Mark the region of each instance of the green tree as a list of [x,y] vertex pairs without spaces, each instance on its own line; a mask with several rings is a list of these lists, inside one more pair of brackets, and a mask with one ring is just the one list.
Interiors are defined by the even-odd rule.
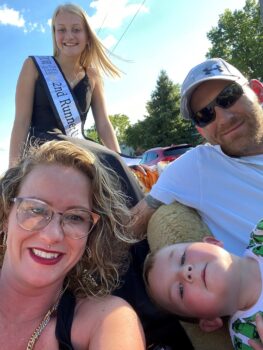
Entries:
[[133,125],[129,126],[126,131],[126,144],[129,146],[133,147],[135,151],[139,154],[144,152],[146,149],[144,145],[144,133],[147,122],[146,120],[142,120],[144,121],[139,121]]
[[126,133],[125,135],[126,129],[130,126],[130,122],[129,117],[124,114],[113,114],[115,115],[110,115],[109,117],[114,129],[118,140],[120,144],[125,144],[126,142]]
[[[115,115],[110,115],[109,118],[115,131],[118,140],[120,144],[125,144],[126,138],[125,130],[126,132],[126,130],[130,125],[129,117],[123,114],[113,114]],[[97,142],[101,142],[100,141],[98,134],[96,130],[95,124],[85,131],[85,135],[93,140]]]
[[256,78],[263,81],[263,67],[262,63],[263,51],[263,26],[260,15],[260,6],[257,0],[246,0],[245,6],[240,10],[236,10],[232,12],[228,9],[221,15],[220,15],[217,27],[213,27],[207,34],[208,39],[212,42],[212,46],[206,54],[207,58],[220,57],[231,63],[239,69],[249,78]]
[[96,130],[95,123],[94,125],[89,128],[90,129],[85,129],[84,132],[85,136],[90,139],[96,142],[100,143],[100,142],[97,131]]
[[169,78],[166,72],[162,70],[157,80],[156,87],[151,96],[151,100],[147,102],[146,109],[149,115],[146,115],[144,120],[140,121],[126,130],[126,136],[127,144],[132,146],[136,149],[141,148],[145,150],[149,148],[160,146],[165,146],[173,144],[188,143],[192,143],[196,144],[199,140],[194,126],[189,122],[180,117],[180,89],[178,84],[174,84]]

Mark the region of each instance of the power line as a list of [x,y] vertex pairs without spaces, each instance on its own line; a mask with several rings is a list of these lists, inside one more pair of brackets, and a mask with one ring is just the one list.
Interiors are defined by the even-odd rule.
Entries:
[[100,27],[98,31],[97,32],[97,36],[99,34],[102,28],[102,27],[104,24],[108,16],[108,12],[107,12],[104,17]]
[[143,0],[140,6],[133,17],[123,33],[119,39],[116,44],[111,51],[113,53],[116,48],[119,44],[122,39],[128,30],[135,18],[140,11],[142,7],[146,1],[147,0]]

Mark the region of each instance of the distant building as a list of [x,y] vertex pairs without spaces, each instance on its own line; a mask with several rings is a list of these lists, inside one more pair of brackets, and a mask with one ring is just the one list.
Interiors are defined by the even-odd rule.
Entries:
[[121,153],[129,156],[135,156],[135,152],[133,148],[133,147],[128,146],[124,144],[122,144],[120,145],[121,151]]

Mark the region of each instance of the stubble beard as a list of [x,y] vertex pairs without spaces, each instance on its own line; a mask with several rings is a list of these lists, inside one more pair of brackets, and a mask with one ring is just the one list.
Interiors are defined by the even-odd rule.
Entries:
[[258,154],[263,154],[263,111],[261,105],[256,101],[248,101],[247,112],[242,116],[246,121],[246,134],[239,137],[231,142],[227,142],[226,144],[221,144],[222,149],[227,155],[235,157],[255,155]]

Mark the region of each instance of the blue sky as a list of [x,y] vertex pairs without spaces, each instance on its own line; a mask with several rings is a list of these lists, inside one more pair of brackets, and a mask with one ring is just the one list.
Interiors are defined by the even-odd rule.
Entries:
[[[114,80],[105,77],[105,96],[108,114],[122,113],[127,115],[132,123],[143,118],[146,112],[145,106],[155,88],[158,75],[162,69],[166,70],[170,78],[175,83],[181,83],[190,68],[205,59],[205,55],[210,45],[205,34],[218,23],[219,15],[223,13],[226,8],[233,10],[242,8],[246,0],[222,0],[218,1],[204,0],[111,0],[78,0],[78,4],[86,10],[90,18],[90,22],[100,38],[110,50],[115,47],[114,53],[124,59],[112,59],[124,73],[120,79]],[[52,47],[50,21],[54,9],[63,2],[56,0],[46,0],[42,2],[34,0],[0,0],[0,43],[1,51],[0,80],[1,111],[0,120],[0,173],[6,169],[10,136],[15,110],[15,91],[17,79],[24,60],[28,55],[52,55]],[[92,114],[88,115],[87,127],[93,124]],[[130,23],[140,5],[141,9],[131,24]]]

